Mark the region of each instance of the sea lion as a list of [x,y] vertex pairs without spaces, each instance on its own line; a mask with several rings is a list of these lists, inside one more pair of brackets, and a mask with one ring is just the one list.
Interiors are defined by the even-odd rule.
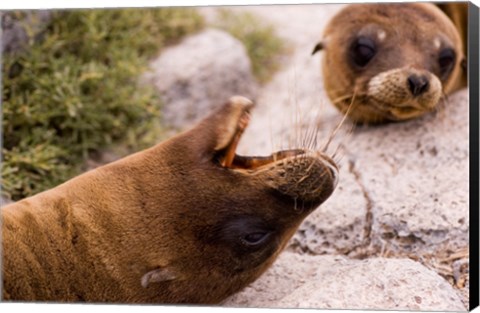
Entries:
[[[331,19],[326,27],[322,41],[315,46],[312,54],[324,49],[322,66],[325,88],[328,96],[333,103],[343,114],[347,113],[352,120],[359,123],[379,123],[412,119],[435,109],[442,96],[466,86],[466,55],[467,3],[449,3],[440,8],[431,3],[373,4],[349,4]],[[449,13],[455,23],[444,12]]]
[[335,161],[320,152],[301,149],[280,151],[266,157],[249,157],[237,155],[235,149],[247,124],[253,104],[246,98],[236,96],[193,128],[151,148],[82,174],[57,187],[2,208],[3,270],[3,299],[22,301],[145,303],[217,303],[246,286],[260,276],[275,259],[304,218],[331,195],[337,183],[338,171]]

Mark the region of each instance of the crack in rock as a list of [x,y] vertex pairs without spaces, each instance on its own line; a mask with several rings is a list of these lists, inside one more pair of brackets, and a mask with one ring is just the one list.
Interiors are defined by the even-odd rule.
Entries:
[[355,162],[351,157],[348,161],[348,171],[353,175],[355,183],[357,184],[361,191],[363,197],[365,201],[365,208],[364,223],[362,239],[361,243],[357,244],[350,248],[343,251],[338,251],[342,254],[346,255],[351,258],[361,259],[377,254],[379,249],[372,246],[373,213],[374,202],[368,190],[362,181],[362,177],[360,173],[355,166]]
[[361,178],[360,174],[355,167],[355,163],[353,160],[349,160],[349,172],[353,174],[356,181],[363,193],[366,203],[365,211],[366,211],[365,217],[365,221],[363,238],[363,242],[361,246],[366,247],[371,243],[371,238],[373,222],[373,201],[369,194],[368,190],[364,185]]

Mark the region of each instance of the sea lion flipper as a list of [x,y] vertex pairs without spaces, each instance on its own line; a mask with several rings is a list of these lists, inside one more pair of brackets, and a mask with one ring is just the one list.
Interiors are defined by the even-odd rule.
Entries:
[[147,286],[151,283],[174,280],[178,277],[169,268],[157,268],[151,271],[150,271],[143,275],[141,279],[141,283],[142,287],[147,288]]

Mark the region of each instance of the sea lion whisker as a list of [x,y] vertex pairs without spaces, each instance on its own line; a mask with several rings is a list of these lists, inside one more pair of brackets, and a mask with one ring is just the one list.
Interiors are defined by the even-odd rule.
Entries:
[[332,104],[337,104],[343,102],[347,100],[351,100],[355,95],[357,97],[368,96],[368,92],[359,92],[357,89],[354,93],[348,94],[343,95],[331,100]]
[[300,108],[296,99],[295,97],[295,104],[294,102],[295,108],[295,136],[294,141],[296,146],[300,146],[302,147],[304,146],[304,142],[301,141],[304,140],[304,136],[302,136],[302,132],[303,130],[301,126],[301,115]]
[[[308,123],[308,126],[306,132],[305,148],[309,150],[315,150],[315,138],[317,134],[318,130],[318,123]],[[315,114],[314,121],[318,121],[319,110],[317,109],[316,113]]]
[[315,128],[313,141],[312,144],[311,150],[316,150],[318,145],[318,137],[319,129],[318,124]]
[[304,145],[302,146],[309,150],[312,150],[313,142],[315,135],[315,128],[310,123],[305,133]]
[[[337,145],[337,147],[331,157],[334,161],[334,162],[338,164],[342,163],[340,162],[344,155],[345,154],[343,154],[339,156],[338,153],[342,151],[343,151],[344,147],[343,143],[341,143]],[[337,159],[338,156],[341,159]]]
[[354,95],[350,94],[346,94],[348,95],[341,96],[337,98],[331,100],[331,102],[334,104],[338,104],[336,103],[342,102],[346,100],[351,99],[351,97]]
[[321,151],[326,152],[328,148],[329,145],[335,136],[338,131],[344,123],[349,115],[354,105],[356,95],[354,91],[350,105],[348,107],[346,112],[327,140],[326,144],[324,146],[321,150]]
[[[341,159],[338,160],[334,158],[337,156],[338,151],[340,151],[340,149],[345,150],[345,146],[344,142],[351,137],[356,126],[356,125],[353,121],[350,125],[350,126],[345,132],[341,138],[339,143],[338,143],[336,148],[332,156],[332,158],[337,164],[341,164]],[[340,157],[343,158],[343,155]]]
[[340,155],[336,155],[333,157],[332,158],[336,164],[339,164],[339,167],[342,163],[344,158],[344,154]]
[[311,151],[312,150],[314,151],[317,150],[318,144],[318,137],[320,130],[320,123],[319,125],[320,117],[320,110],[322,109],[318,109],[316,113],[316,117],[315,117],[314,121],[316,121],[313,126],[314,135],[312,139]]
[[313,141],[315,134],[315,130],[314,125],[310,124],[309,125],[307,130],[305,147],[309,150],[312,150]]

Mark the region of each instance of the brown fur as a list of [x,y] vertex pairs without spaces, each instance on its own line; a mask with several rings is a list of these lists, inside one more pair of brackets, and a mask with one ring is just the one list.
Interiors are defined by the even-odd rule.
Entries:
[[438,3],[436,4],[449,18],[453,23],[459,34],[462,42],[462,51],[465,57],[464,62],[462,65],[462,74],[459,79],[455,90],[465,87],[468,83],[467,78],[467,64],[466,59],[468,55],[468,6],[469,6],[468,2],[463,2],[451,3]]
[[[352,4],[345,7],[327,25],[322,42],[315,47],[314,53],[319,50],[324,50],[322,66],[326,92],[332,101],[344,114],[353,101],[353,108],[348,116],[355,121],[362,123],[378,123],[411,119],[433,110],[442,96],[466,86],[466,68],[462,65],[465,61],[467,5],[463,3],[455,4],[444,4],[443,9],[452,17],[455,24],[435,5],[428,3],[404,3],[402,4]],[[360,66],[352,59],[353,48],[360,35],[374,40],[376,53],[366,64]],[[456,57],[451,70],[445,74],[440,71],[439,60],[440,52],[446,48],[454,49]],[[419,77],[429,83],[425,89],[417,95],[409,84],[410,77]]]
[[[217,303],[255,280],[274,260],[303,219],[315,208],[328,198],[335,188],[337,173],[335,163],[317,151],[300,154],[297,150],[275,154],[279,160],[268,162],[263,159],[257,167],[243,166],[249,159],[237,156],[231,168],[223,167],[219,161],[244,122],[252,105],[246,98],[234,97],[223,107],[209,116],[192,129],[151,148],[81,175],[55,188],[2,208],[3,274],[3,300],[27,301],[147,303]],[[263,231],[268,233],[268,238],[259,245],[248,243],[245,236]]]

